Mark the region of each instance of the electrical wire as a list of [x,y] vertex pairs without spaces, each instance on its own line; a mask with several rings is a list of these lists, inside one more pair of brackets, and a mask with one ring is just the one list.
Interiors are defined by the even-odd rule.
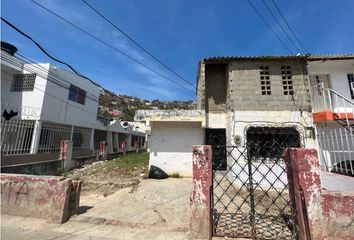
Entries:
[[277,4],[275,0],[272,0],[272,1],[276,8],[279,13],[287,26],[294,37],[300,46],[304,49],[306,53],[310,53],[309,52],[304,46],[300,40],[299,40],[291,26],[289,25],[285,17],[280,9]]
[[73,23],[61,16],[44,6],[34,0],[29,0],[31,1],[43,9],[60,19],[78,30],[99,42],[115,51],[128,58],[134,62],[140,65],[159,76],[171,82],[180,87],[193,93],[193,94],[196,93],[192,90],[186,87],[175,81],[163,74],[144,63],[137,59],[131,56],[127,53],[101,39]]
[[272,10],[269,6],[267,2],[264,0],[262,0],[263,4],[265,5],[267,9],[273,17],[281,29],[285,34],[289,40],[297,50],[300,54],[301,52],[301,51],[298,47],[295,42],[290,36],[288,33],[283,27],[280,23],[278,19],[275,15]]
[[81,0],[82,2],[97,14],[104,19],[117,30],[122,34],[129,40],[142,50],[156,61],[162,66],[168,70],[180,79],[185,82],[192,87],[197,91],[201,91],[191,83],[184,78],[175,71],[168,66],[168,65],[164,63],[160,60],[144,47],[135,40],[119,27],[110,20],[94,7],[85,0]]
[[[44,53],[49,57],[55,61],[56,61],[67,66],[77,75],[85,79],[86,79],[95,85],[104,89],[103,87],[86,77],[78,73],[71,65],[56,58],[50,55],[38,42],[18,28],[2,17],[1,16],[1,20],[5,22],[7,25],[14,29],[14,30],[30,40]],[[133,116],[131,112],[124,101],[125,100],[116,95],[121,101],[122,105],[123,104],[127,111],[131,118]]]
[[1,16],[1,20],[7,24],[9,26],[25,37],[32,41],[40,50],[50,58],[54,60],[55,61],[67,66],[68,67],[75,73],[80,76],[87,79],[88,78],[82,75],[77,71],[69,64],[66,64],[68,63],[62,61],[57,58],[53,57],[52,55],[48,53],[48,51],[43,48],[40,44],[31,37],[18,28],[2,17]]
[[261,19],[267,26],[275,36],[280,42],[287,51],[291,54],[293,54],[293,53],[290,49],[283,41],[279,36],[273,29],[271,26],[263,16],[257,9],[250,0],[247,0],[247,1],[251,7]]

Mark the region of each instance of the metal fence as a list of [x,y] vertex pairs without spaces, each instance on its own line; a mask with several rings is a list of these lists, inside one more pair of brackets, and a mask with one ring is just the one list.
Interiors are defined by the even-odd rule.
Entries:
[[60,149],[60,144],[61,140],[69,140],[71,137],[72,126],[60,124],[58,124],[50,122],[43,122],[42,125],[39,143],[38,150],[38,152],[58,152]]
[[73,140],[73,149],[90,149],[91,142],[91,138],[92,130],[88,128],[78,127],[75,126],[74,128],[72,142]]
[[29,154],[31,151],[31,145],[33,133],[35,122],[34,120],[22,120],[12,119],[14,120],[2,121],[1,124],[1,155],[14,155]]
[[354,135],[344,128],[336,126],[335,123],[322,123],[320,124],[316,124],[317,131],[317,135],[319,144],[321,164],[322,169],[331,172],[341,173],[347,175],[354,176]]

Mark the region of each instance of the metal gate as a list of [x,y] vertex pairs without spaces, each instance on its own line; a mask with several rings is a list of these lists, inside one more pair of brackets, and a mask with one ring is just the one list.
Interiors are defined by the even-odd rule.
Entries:
[[285,163],[282,158],[284,148],[289,147],[300,147],[300,137],[298,133],[289,128],[284,128],[276,130],[270,128],[266,129],[257,128],[247,132],[247,144],[244,146],[232,146],[212,145],[213,151],[213,192],[211,201],[212,203],[212,231],[214,236],[224,236],[234,238],[275,239],[297,239],[297,226],[295,220],[295,212],[291,210],[291,200],[289,196],[287,176]]

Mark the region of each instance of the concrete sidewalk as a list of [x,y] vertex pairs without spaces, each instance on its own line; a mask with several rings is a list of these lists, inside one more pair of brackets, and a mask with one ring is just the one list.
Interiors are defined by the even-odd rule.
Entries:
[[144,228],[159,227],[166,229],[180,231],[188,230],[191,216],[190,207],[190,196],[192,184],[192,179],[188,178],[175,179],[170,177],[169,179],[159,180],[148,179],[140,183],[136,189],[128,188],[122,189],[107,197],[91,195],[81,197],[80,204],[80,210],[79,214],[71,217],[71,221],[89,222],[93,222],[132,227]]
[[154,180],[150,179],[142,181],[137,188],[124,188],[107,197],[102,196],[90,195],[82,196],[80,200],[80,212],[76,215],[72,216],[70,220],[63,224],[51,224],[42,219],[26,218],[6,215],[2,215],[1,230],[2,239],[35,239],[39,240],[70,239],[143,239],[191,239],[189,230],[191,217],[190,206],[190,196],[192,185],[192,179],[188,178],[184,178],[178,179],[170,178],[162,180]]

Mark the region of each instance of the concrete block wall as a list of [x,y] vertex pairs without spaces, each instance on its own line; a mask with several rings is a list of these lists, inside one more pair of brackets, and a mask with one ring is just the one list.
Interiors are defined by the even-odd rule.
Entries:
[[[242,110],[277,111],[297,111],[301,107],[303,111],[310,111],[310,96],[308,91],[308,82],[305,62],[301,61],[235,61],[228,64],[229,75],[228,84],[229,82],[228,90],[234,111]],[[281,66],[290,66],[291,68],[294,95],[284,95],[283,88],[283,81],[281,73]],[[260,66],[268,66],[269,70],[271,90],[271,95],[262,95],[261,91]]]

